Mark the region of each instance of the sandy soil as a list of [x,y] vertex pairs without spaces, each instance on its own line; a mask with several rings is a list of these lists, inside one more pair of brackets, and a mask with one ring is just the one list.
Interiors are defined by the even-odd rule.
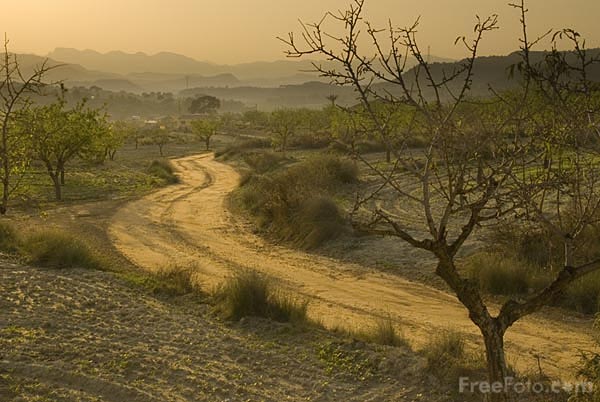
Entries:
[[18,266],[0,261],[0,401],[28,402],[53,401],[165,402],[176,401],[357,401],[442,401],[435,388],[423,380],[421,360],[407,349],[378,347],[344,341],[318,329],[303,329],[251,318],[235,324],[222,324],[210,314],[209,307],[189,298],[161,300],[118,279],[111,273],[76,269],[60,271]]
[[[233,271],[243,269],[255,269],[274,278],[287,288],[310,300],[310,316],[330,327],[358,327],[371,322],[375,316],[391,315],[417,347],[423,344],[432,333],[448,328],[460,330],[474,342],[478,339],[476,329],[469,320],[465,310],[454,297],[436,289],[360,265],[272,245],[253,233],[248,224],[233,216],[227,209],[227,195],[238,185],[239,176],[233,168],[217,161],[210,155],[185,157],[175,161],[182,183],[165,189],[122,207],[112,218],[109,234],[116,247],[134,264],[149,270],[172,265],[193,265],[197,267],[197,279],[210,289]],[[565,378],[571,377],[573,365],[578,362],[580,350],[594,350],[589,320],[568,316],[550,320],[541,316],[533,316],[522,321],[509,330],[507,337],[508,358],[511,364],[523,370],[537,369],[536,355],[540,355],[542,367],[546,373]],[[406,258],[416,266],[422,263],[422,255],[399,243],[394,247],[406,247]]]

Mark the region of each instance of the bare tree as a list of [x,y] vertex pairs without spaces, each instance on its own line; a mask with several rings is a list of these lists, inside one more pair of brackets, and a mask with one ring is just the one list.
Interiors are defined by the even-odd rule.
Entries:
[[23,116],[23,112],[28,109],[32,102],[31,95],[40,93],[44,86],[43,81],[44,76],[51,68],[44,62],[31,73],[26,75],[22,72],[16,55],[10,53],[8,48],[9,42],[5,35],[4,46],[4,52],[0,66],[0,172],[0,179],[2,183],[2,198],[0,204],[0,214],[4,215],[7,211],[9,199],[12,193],[17,189],[20,182],[19,175],[27,166],[29,162],[28,138],[19,127],[19,119]]
[[[586,53],[585,44],[574,30],[561,31],[553,36],[543,35],[532,41],[528,39],[525,1],[511,5],[520,11],[523,30],[521,45],[522,61],[513,70],[520,89],[500,94],[490,88],[490,99],[477,100],[470,97],[480,43],[486,34],[498,28],[496,15],[477,19],[473,38],[459,37],[456,42],[464,44],[470,55],[453,71],[437,71],[427,62],[417,40],[418,21],[406,28],[397,28],[390,23],[386,29],[377,29],[363,19],[364,0],[355,0],[348,10],[328,14],[315,24],[303,24],[300,43],[293,34],[282,40],[289,46],[289,57],[322,56],[339,64],[337,71],[314,62],[315,70],[336,84],[354,86],[365,123],[363,127],[386,141],[396,160],[387,171],[356,154],[381,180],[374,190],[358,197],[352,216],[356,228],[365,232],[397,237],[415,247],[430,252],[437,260],[436,274],[443,279],[467,310],[470,318],[482,334],[486,350],[489,382],[503,384],[508,374],[504,349],[504,334],[516,321],[550,303],[575,280],[600,267],[600,259],[584,259],[576,243],[583,232],[597,221],[600,206],[599,169],[597,156],[599,88],[589,81],[588,69],[595,61]],[[522,299],[511,299],[502,305],[499,313],[494,315],[486,304],[476,281],[464,275],[457,261],[458,253],[479,227],[498,223],[505,220],[546,226],[564,240],[564,264],[547,286]],[[531,47],[549,36],[554,46],[558,40],[569,40],[575,49],[569,54],[555,49],[537,64],[532,61]],[[379,201],[390,192],[419,215],[420,224],[386,210]],[[418,133],[428,144],[422,152],[407,149],[407,141],[392,142],[392,133],[398,130],[407,138]],[[325,25],[332,21],[346,29],[343,35],[335,37]],[[509,396],[503,393],[489,396],[492,401],[505,401]],[[408,107],[410,118],[394,119],[394,113],[405,113]],[[407,69],[408,56],[417,60],[417,67]],[[372,43],[371,50],[362,50],[365,43]]]

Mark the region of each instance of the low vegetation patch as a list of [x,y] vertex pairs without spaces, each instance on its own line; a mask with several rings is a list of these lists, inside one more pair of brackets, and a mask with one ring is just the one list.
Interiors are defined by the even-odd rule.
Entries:
[[[562,268],[564,258],[562,242],[553,233],[536,228],[505,225],[494,230],[488,240],[487,251],[468,257],[465,265],[471,276],[478,281],[482,289],[489,294],[509,296],[523,295],[539,290],[548,285]],[[599,310],[600,287],[600,273],[594,273],[572,283],[563,294],[554,301],[554,305],[587,314],[594,314]],[[581,235],[584,246],[579,252],[581,259],[590,261],[600,257],[600,231],[589,230]]]
[[301,301],[290,295],[277,290],[266,277],[253,271],[241,271],[230,278],[216,290],[215,295],[217,311],[223,315],[226,319],[237,320],[247,316],[254,316],[266,318],[281,322],[293,322],[297,323],[307,321],[307,302]]
[[272,144],[270,138],[254,137],[242,137],[242,139],[230,145],[219,151],[215,152],[215,156],[222,158],[226,160],[245,154],[248,150],[257,149],[263,149],[270,148]]
[[21,244],[20,249],[26,260],[30,264],[43,267],[62,269],[67,268],[79,268],[100,269],[104,267],[102,259],[85,243],[76,237],[64,232],[54,229],[42,229],[24,236]]
[[483,252],[471,256],[467,261],[467,268],[472,278],[478,281],[481,289],[490,294],[497,295],[515,295],[524,294],[531,290],[540,286],[539,280],[536,276],[537,269],[533,267],[525,261],[519,261],[514,257],[488,252]]
[[203,296],[202,291],[194,279],[194,267],[189,267],[177,265],[166,267],[154,272],[127,272],[118,274],[120,277],[133,285],[140,287],[157,296],[176,297],[190,295]]
[[4,253],[13,254],[17,252],[19,247],[20,241],[18,234],[14,227],[10,223],[6,222],[0,222],[0,251]]
[[347,231],[348,226],[342,212],[332,197],[341,186],[357,182],[357,169],[353,162],[330,155],[320,155],[282,169],[268,170],[262,173],[257,171],[246,178],[235,195],[237,205],[254,217],[258,226],[281,240],[287,241],[299,247],[307,249],[315,248]]
[[458,379],[461,377],[477,378],[478,376],[485,375],[485,357],[476,355],[467,351],[463,334],[453,331],[441,331],[430,340],[423,350],[427,363],[426,370],[445,383],[454,385],[458,383]]
[[175,169],[170,161],[163,159],[159,159],[151,162],[150,166],[148,168],[148,173],[153,176],[157,178],[162,180],[168,184],[174,184],[179,183],[179,179],[175,173]]
[[409,347],[409,343],[399,330],[389,315],[388,317],[377,318],[372,326],[363,331],[358,336],[368,342],[382,345],[398,347]]

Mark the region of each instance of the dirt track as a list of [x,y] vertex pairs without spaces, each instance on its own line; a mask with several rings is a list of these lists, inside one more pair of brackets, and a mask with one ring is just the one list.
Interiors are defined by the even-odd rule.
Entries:
[[[233,271],[245,268],[258,270],[278,280],[286,287],[310,299],[310,315],[330,327],[356,327],[372,321],[375,316],[389,314],[400,323],[405,333],[417,346],[422,345],[429,335],[441,329],[452,328],[468,333],[472,340],[478,339],[476,329],[468,319],[466,311],[455,298],[441,291],[388,274],[366,269],[361,266],[268,244],[250,231],[246,224],[235,219],[226,208],[226,197],[238,185],[239,176],[233,168],[217,161],[210,155],[186,157],[175,161],[182,184],[169,187],[123,207],[113,217],[109,231],[112,240],[118,249],[136,265],[151,270],[175,264],[180,265],[194,264],[197,268],[197,279],[208,287],[214,286]],[[594,349],[594,343],[589,333],[589,321],[570,317],[560,321],[531,317],[518,324],[507,333],[508,360],[520,369],[531,369],[538,366],[533,355],[543,351],[542,367],[548,374],[571,377],[571,367],[579,360],[579,351]]]

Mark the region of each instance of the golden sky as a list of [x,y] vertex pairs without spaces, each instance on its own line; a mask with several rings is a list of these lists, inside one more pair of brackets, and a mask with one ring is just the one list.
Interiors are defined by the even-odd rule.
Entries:
[[[284,46],[274,38],[298,29],[298,18],[311,23],[319,19],[325,11],[343,8],[352,0],[76,0],[0,0],[0,31],[7,33],[11,42],[11,50],[44,55],[56,47],[67,47],[105,51],[116,50],[152,53],[168,51],[184,54],[198,59],[220,63],[235,63],[262,60],[274,60],[283,58]],[[518,14],[507,5],[508,0],[366,0],[366,12],[368,19],[381,24],[391,18],[396,25],[405,26],[421,15],[420,38],[424,48],[431,45],[431,53],[439,56],[459,58],[465,55],[463,48],[454,45],[454,40],[458,35],[471,33],[475,14],[483,16],[494,12],[500,15],[501,30],[490,35],[482,49],[485,54],[505,54],[518,48]],[[589,47],[600,46],[600,0],[529,0],[531,34],[550,28],[574,27],[587,38]]]

